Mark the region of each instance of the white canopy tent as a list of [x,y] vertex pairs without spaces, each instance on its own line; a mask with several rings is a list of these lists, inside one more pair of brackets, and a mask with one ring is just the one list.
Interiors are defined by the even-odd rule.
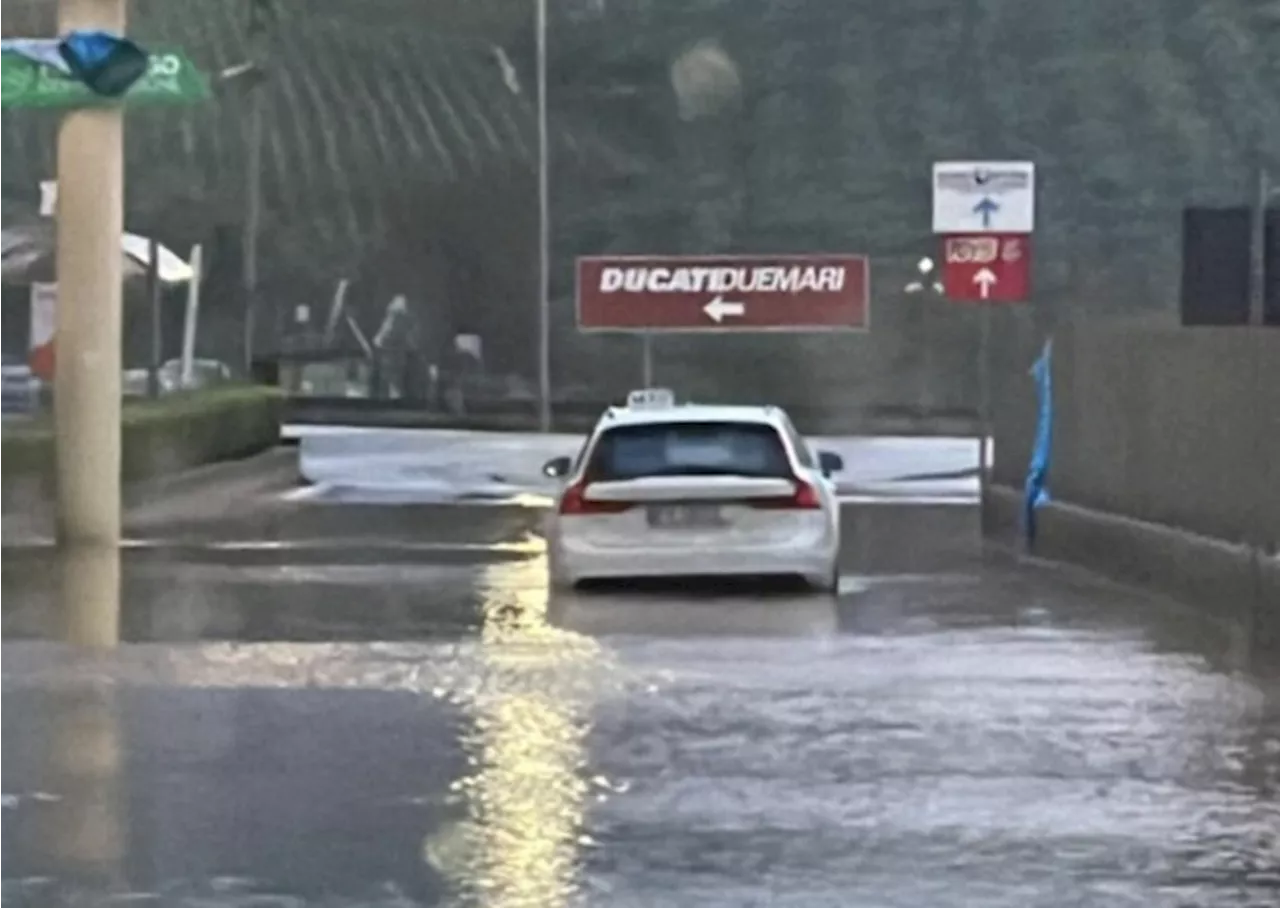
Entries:
[[[2,258],[4,283],[19,284],[51,281],[55,270],[56,238],[52,224],[42,222],[3,228]],[[150,263],[151,239],[136,234],[124,233],[121,238],[121,249],[125,259],[123,272],[126,279],[145,277]],[[190,264],[167,247],[158,244],[158,276],[163,285],[177,285],[189,282],[194,273]]]
[[[157,273],[161,283],[172,285],[188,283],[192,278],[195,272],[190,264],[168,248],[157,243],[158,257]],[[148,238],[126,232],[122,237],[122,248],[126,255],[140,265],[144,273],[150,267],[151,242]]]

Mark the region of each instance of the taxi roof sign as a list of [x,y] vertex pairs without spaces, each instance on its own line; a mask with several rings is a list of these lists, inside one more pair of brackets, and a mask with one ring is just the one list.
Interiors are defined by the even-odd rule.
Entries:
[[675,396],[672,390],[664,388],[647,388],[634,390],[628,393],[627,400],[627,409],[640,410],[657,410],[675,407]]

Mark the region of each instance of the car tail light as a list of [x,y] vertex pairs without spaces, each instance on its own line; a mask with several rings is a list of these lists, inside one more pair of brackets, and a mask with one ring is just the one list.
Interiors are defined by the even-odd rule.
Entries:
[[631,508],[631,503],[623,501],[594,501],[585,499],[586,482],[582,482],[569,486],[564,492],[560,502],[559,513],[563,515],[583,515],[614,514],[623,512]]
[[782,510],[812,510],[821,508],[821,500],[814,487],[805,481],[794,478],[795,489],[792,495],[752,500],[751,504],[756,508]]

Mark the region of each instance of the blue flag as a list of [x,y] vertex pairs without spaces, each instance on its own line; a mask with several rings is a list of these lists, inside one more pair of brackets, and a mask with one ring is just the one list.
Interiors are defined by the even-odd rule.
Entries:
[[1036,533],[1036,509],[1049,501],[1047,483],[1051,458],[1052,436],[1052,339],[1048,339],[1045,344],[1041,354],[1032,366],[1030,373],[1037,385],[1039,402],[1038,423],[1024,491],[1023,523],[1026,542],[1028,549],[1034,545]]
[[74,30],[63,37],[59,44],[59,51],[71,74],[97,94],[106,97],[117,97],[122,95],[148,71],[148,55],[143,49],[127,38],[99,30]]

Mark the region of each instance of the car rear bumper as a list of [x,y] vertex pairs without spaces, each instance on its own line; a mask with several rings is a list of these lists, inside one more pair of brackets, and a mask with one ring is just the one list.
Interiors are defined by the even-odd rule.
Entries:
[[837,564],[838,540],[823,540],[820,544],[759,547],[635,548],[626,550],[596,547],[578,540],[569,539],[552,546],[551,554],[553,581],[566,585],[584,580],[676,576],[742,576],[797,575],[815,583],[825,583],[832,575]]

